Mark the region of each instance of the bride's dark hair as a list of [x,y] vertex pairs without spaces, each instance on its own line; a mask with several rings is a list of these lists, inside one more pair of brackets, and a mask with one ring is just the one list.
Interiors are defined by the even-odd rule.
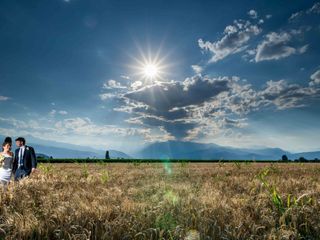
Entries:
[[12,144],[12,138],[10,137],[6,137],[2,145],[3,147],[7,144],[13,145]]

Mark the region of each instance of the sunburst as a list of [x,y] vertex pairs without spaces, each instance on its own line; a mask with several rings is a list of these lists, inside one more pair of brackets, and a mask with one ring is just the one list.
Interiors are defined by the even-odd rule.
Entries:
[[133,69],[131,75],[141,80],[145,83],[148,83],[153,82],[159,80],[165,80],[168,73],[169,64],[165,63],[167,62],[167,57],[160,57],[160,51],[161,47],[155,54],[152,54],[152,52],[149,47],[145,51],[140,48],[137,49],[139,49],[140,57],[132,57],[134,60],[134,64],[130,65],[130,69],[131,67]]

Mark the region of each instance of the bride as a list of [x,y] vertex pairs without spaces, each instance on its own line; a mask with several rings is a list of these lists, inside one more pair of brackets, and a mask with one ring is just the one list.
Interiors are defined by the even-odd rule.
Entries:
[[10,137],[6,137],[2,145],[2,152],[0,152],[0,183],[4,185],[5,186],[8,184],[11,178],[12,169],[13,159],[13,153],[11,152],[12,140]]

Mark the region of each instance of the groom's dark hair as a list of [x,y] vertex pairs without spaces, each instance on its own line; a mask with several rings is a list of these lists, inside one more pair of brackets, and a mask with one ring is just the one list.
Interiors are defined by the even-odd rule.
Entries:
[[15,139],[15,141],[19,141],[23,142],[24,145],[25,143],[25,138],[21,137],[17,137],[19,138]]

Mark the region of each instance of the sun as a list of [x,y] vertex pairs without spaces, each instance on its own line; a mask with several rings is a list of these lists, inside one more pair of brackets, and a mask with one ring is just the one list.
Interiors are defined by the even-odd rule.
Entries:
[[149,84],[158,81],[165,81],[168,76],[168,71],[172,64],[169,65],[167,61],[168,55],[164,56],[160,53],[161,47],[153,53],[149,48],[143,50],[142,48],[138,47],[139,53],[140,53],[140,57],[135,56],[130,54],[130,57],[134,60],[133,64],[128,66],[132,69],[130,74],[133,78],[140,81],[144,84]]
[[159,75],[159,66],[155,65],[157,64],[147,63],[143,68],[143,72],[146,78],[154,79],[155,78]]
[[149,58],[149,59],[144,58],[143,60],[137,60],[137,65],[133,66],[135,75],[140,79],[138,80],[142,80],[146,83],[164,79],[166,72],[165,70],[167,66],[161,61],[157,59],[153,59]]

